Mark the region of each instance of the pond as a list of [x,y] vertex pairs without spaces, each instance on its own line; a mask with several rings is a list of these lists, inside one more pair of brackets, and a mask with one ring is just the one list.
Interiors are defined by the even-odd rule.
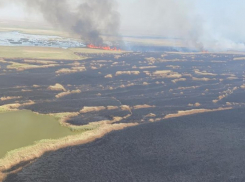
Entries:
[[36,114],[30,111],[15,111],[13,112],[0,113],[0,158],[3,158],[7,152],[16,149],[34,144],[36,140],[37,141],[44,139],[56,139],[64,137],[70,135],[77,134],[73,132],[68,128],[61,126],[58,121],[55,117],[46,115]]

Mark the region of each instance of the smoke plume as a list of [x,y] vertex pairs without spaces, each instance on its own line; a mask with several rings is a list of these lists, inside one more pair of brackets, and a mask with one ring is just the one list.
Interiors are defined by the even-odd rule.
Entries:
[[[209,50],[218,51],[234,49],[235,50],[245,50],[245,46],[242,40],[238,41],[240,39],[233,39],[232,35],[238,35],[238,31],[242,32],[240,28],[244,27],[242,21],[239,21],[239,16],[230,20],[230,9],[226,9],[227,17],[222,14],[218,14],[218,10],[223,7],[223,3],[219,2],[220,6],[216,7],[215,11],[211,16],[210,11],[206,10],[206,14],[201,12],[201,8],[197,6],[199,0],[136,0],[130,3],[130,7],[124,7],[129,13],[123,16],[122,27],[134,27],[135,32],[163,36],[169,38],[176,38],[180,39],[184,42],[184,46],[194,48],[198,50]],[[205,1],[207,6],[212,6],[208,3],[212,0],[208,2]],[[234,22],[237,23],[236,28],[234,28]],[[234,8],[234,13],[238,10]],[[130,17],[134,17],[135,19],[130,19]],[[174,40],[173,45],[174,47],[175,41]]]
[[120,17],[117,11],[117,3],[113,0],[81,0],[77,1],[73,0],[8,0],[11,1],[15,1],[15,3],[22,3],[28,11],[36,11],[41,12],[45,20],[52,24],[55,27],[68,32],[79,36],[87,43],[91,43],[97,45],[103,45],[103,40],[101,35],[106,34],[113,35],[117,35],[119,30],[120,22]]

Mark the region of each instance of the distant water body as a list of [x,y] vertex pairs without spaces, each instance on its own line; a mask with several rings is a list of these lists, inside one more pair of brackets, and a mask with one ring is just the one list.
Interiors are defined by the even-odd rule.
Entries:
[[40,35],[27,34],[15,31],[12,31],[8,32],[0,32],[0,46],[32,46],[51,47],[65,48],[78,47],[85,47],[85,46],[82,42],[68,38],[63,38],[58,36]]

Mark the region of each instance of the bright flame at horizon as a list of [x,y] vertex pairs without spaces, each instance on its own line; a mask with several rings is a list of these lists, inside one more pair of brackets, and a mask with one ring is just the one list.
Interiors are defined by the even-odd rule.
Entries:
[[116,49],[118,48],[114,47],[113,48],[109,46],[96,46],[92,44],[88,44],[87,47],[93,49],[100,49],[112,51],[121,51],[121,49]]

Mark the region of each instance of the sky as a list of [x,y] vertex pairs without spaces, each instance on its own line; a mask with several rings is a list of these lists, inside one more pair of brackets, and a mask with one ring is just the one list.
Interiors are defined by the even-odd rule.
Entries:
[[[194,0],[189,2],[193,7],[189,10],[194,12],[194,15],[199,16],[207,28],[209,27],[217,30],[217,33],[221,32],[227,34],[236,38],[234,34],[238,34],[238,40],[240,35],[245,40],[245,25],[243,22],[243,18],[245,18],[245,0]],[[129,27],[133,27],[139,29],[142,27],[146,29],[148,23],[153,28],[149,30],[153,32],[156,28],[158,33],[157,25],[151,25],[154,24],[161,24],[162,17],[158,15],[158,21],[148,21],[151,19],[150,17],[155,15],[155,13],[161,11],[161,8],[153,5],[153,8],[149,7],[147,3],[141,3],[145,0],[123,0],[119,2],[120,6],[120,10],[122,17],[122,28]],[[181,2],[189,0],[178,0]],[[151,2],[154,4],[154,0],[148,2]]]
[[[238,46],[244,46],[236,44],[245,42],[245,26],[243,18],[245,17],[245,0],[165,0],[116,0],[118,3],[118,9],[121,19],[121,24],[120,33],[124,34],[143,35],[153,35],[188,39],[192,39],[191,44],[198,44],[201,42],[202,46],[210,46],[215,44],[216,47],[224,45],[231,46],[231,44],[235,44]],[[18,7],[13,4],[0,9],[0,19],[19,19],[28,21],[32,20],[37,21],[41,20],[41,15],[37,13],[35,14],[31,14],[21,7]]]

